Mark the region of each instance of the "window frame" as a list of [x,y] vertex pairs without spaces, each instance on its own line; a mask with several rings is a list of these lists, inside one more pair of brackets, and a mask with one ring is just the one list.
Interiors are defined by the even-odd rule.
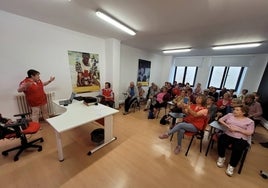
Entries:
[[[187,75],[187,71],[188,67],[192,67],[196,68],[195,69],[195,71],[193,79],[193,84],[192,86],[190,82],[190,86],[193,87],[194,87],[196,80],[196,78],[198,70],[198,66],[190,66],[186,67],[188,66],[177,66],[176,65],[173,79],[173,83],[175,81],[179,82],[178,83],[186,84],[186,81],[185,80]],[[183,78],[182,82],[181,82],[177,80],[176,80],[176,76],[178,67],[183,67],[184,69],[183,74]]]
[[212,76],[213,75],[213,71],[215,67],[224,67],[223,75],[221,80],[220,87],[216,87],[217,90],[221,90],[224,87],[228,89],[234,89],[234,91],[237,91],[238,88],[240,83],[241,78],[245,69],[245,67],[240,67],[240,70],[238,77],[236,81],[235,88],[228,88],[225,86],[229,71],[232,67],[238,67],[240,66],[212,66],[211,69],[208,82],[208,88],[213,85],[210,85]]

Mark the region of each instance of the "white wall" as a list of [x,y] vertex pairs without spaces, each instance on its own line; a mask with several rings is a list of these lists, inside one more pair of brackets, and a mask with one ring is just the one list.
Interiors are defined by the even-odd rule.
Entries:
[[[46,87],[46,91],[56,91],[56,98],[69,98],[71,91],[71,81],[68,60],[68,50],[95,53],[99,54],[100,60],[100,69],[104,70],[103,63],[105,59],[105,40],[54,26],[4,12],[0,10],[0,23],[1,27],[0,34],[0,62],[1,66],[0,73],[0,85],[1,89],[0,98],[1,102],[0,111],[4,116],[12,117],[13,114],[18,113],[18,111],[15,99],[19,82],[26,77],[27,70],[32,68],[40,71],[42,80],[47,81],[50,76],[55,76],[56,80]],[[101,80],[105,80],[105,75],[101,73]]]
[[263,54],[259,55],[254,55],[248,65],[248,70],[246,76],[245,74],[245,79],[243,83],[242,88],[247,88],[252,92],[257,91],[261,81],[263,75],[268,61],[268,54]]
[[[248,88],[256,91],[262,77],[264,69],[268,60],[267,54],[262,55],[211,57],[187,57],[174,59],[170,56],[163,56],[151,53],[124,45],[120,45],[120,41],[113,39],[106,40],[72,31],[26,18],[0,11],[0,23],[1,27],[0,34],[0,86],[1,90],[0,97],[0,112],[5,116],[9,117],[18,112],[18,110],[15,98],[19,82],[26,77],[27,70],[33,68],[41,71],[41,79],[44,81],[48,80],[51,75],[56,76],[56,80],[45,88],[48,91],[56,91],[56,98],[68,98],[72,89],[71,84],[67,50],[95,53],[99,54],[100,59],[101,83],[103,87],[104,81],[110,81],[115,88],[115,93],[117,93],[118,100],[124,100],[122,93],[126,91],[130,81],[136,82],[138,67],[138,59],[142,59],[151,61],[151,68],[150,83],[154,82],[161,86],[167,81],[173,81],[174,65],[180,64],[184,66],[193,65],[197,65],[199,68],[197,79],[204,86],[206,85],[210,67],[214,64],[234,64],[247,66],[248,70],[242,88]],[[108,62],[112,60],[112,65]]]
[[120,73],[119,75],[120,69],[120,47],[121,45],[119,40],[113,39],[107,39],[106,42],[106,57],[105,68],[103,71],[106,76],[106,80],[103,82],[110,82],[114,93],[115,104],[115,108],[118,108],[119,106],[119,93],[118,93],[120,85]]
[[[128,87],[130,82],[133,81],[136,83],[137,79],[138,69],[138,60],[141,59],[149,61],[151,61],[151,71],[149,83],[153,82],[162,87],[165,81],[169,81],[169,76],[172,60],[171,62],[171,57],[167,57],[158,55],[140,50],[140,49],[130,47],[125,45],[121,45],[121,60],[120,79],[119,98],[120,102],[124,101],[124,97],[122,93],[126,91]],[[147,91],[149,87],[143,87],[145,91]]]

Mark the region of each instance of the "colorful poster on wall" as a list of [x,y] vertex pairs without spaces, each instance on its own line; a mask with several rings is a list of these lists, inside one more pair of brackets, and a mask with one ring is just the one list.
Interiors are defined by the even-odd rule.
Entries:
[[99,60],[99,55],[97,54],[81,52],[72,51],[68,51],[69,64],[71,76],[72,86],[74,92],[77,93],[82,93],[95,91],[99,91],[100,89],[100,81]]
[[140,59],[139,58],[138,67],[138,72],[137,79],[137,83],[141,83],[143,87],[144,86],[148,86],[149,84],[150,76],[151,62],[149,61],[144,60]]

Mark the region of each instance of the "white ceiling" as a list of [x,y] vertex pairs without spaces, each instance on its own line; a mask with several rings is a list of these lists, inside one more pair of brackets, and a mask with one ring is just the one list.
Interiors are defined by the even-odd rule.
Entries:
[[[70,2],[67,0],[0,0],[0,9],[9,12],[19,15],[87,34],[105,38],[115,38],[121,40],[122,43],[133,47],[158,53],[165,49],[192,47],[193,49],[190,53],[178,54],[179,55],[213,55],[236,54],[261,53],[268,53],[268,0],[164,0],[73,0]],[[137,31],[136,36],[131,36],[122,32],[101,20],[95,14],[96,9],[101,9]],[[249,42],[264,42],[263,46],[253,49],[234,51],[213,52],[210,47],[214,45],[240,43],[247,43]]]

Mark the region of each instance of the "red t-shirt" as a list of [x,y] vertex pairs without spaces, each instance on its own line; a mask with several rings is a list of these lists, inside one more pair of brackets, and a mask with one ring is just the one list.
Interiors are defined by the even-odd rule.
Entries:
[[172,91],[173,96],[179,96],[180,94],[180,89],[178,88],[173,88]]
[[21,83],[20,81],[20,85],[27,83],[31,83],[31,85],[27,87],[28,88],[24,91],[23,92],[25,93],[26,99],[29,105],[29,106],[34,107],[44,105],[48,102],[47,101],[46,95],[44,91],[44,86],[41,80],[37,81],[36,82],[32,80],[33,79],[26,77]]
[[104,97],[106,102],[107,101],[113,101],[114,100],[113,97],[114,99],[113,95],[113,91],[110,89],[104,89],[106,88],[102,89],[102,94]]
[[231,100],[227,100],[222,99],[218,100],[216,104],[219,109],[221,106],[226,106],[224,107],[229,106],[231,105]]
[[184,122],[190,123],[194,125],[198,130],[201,130],[202,129],[204,124],[207,119],[207,117],[208,111],[206,107],[198,106],[195,104],[191,104],[190,106],[191,110],[196,111],[194,112],[198,112],[204,115],[196,117],[192,116],[194,115],[189,114],[184,118]]

